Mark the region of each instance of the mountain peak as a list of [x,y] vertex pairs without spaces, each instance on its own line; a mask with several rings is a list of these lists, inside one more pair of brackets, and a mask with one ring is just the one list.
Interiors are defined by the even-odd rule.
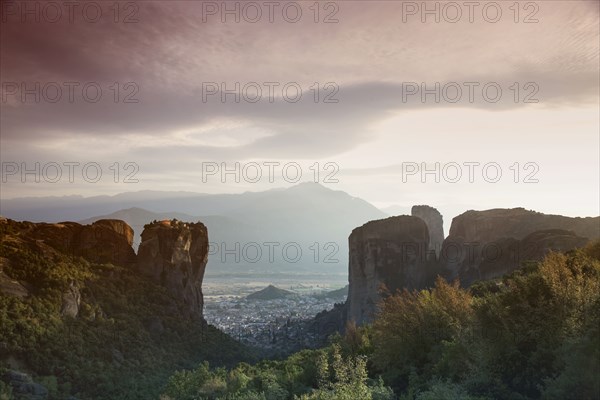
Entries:
[[302,182],[295,185],[287,189],[287,191],[295,191],[300,192],[315,193],[334,192],[336,191],[317,182],[309,181],[305,181],[307,182]]

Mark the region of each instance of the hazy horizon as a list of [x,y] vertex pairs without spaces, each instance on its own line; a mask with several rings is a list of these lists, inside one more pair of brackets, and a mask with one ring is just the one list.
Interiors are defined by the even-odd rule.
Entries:
[[[444,218],[444,233],[447,235],[453,218],[467,211],[471,210],[482,211],[491,209],[512,208],[523,208],[547,214],[562,215],[572,217],[596,217],[600,213],[592,214],[594,213],[587,214],[580,212],[568,213],[559,209],[553,210],[542,209],[533,207],[528,207],[518,204],[505,207],[501,204],[487,208],[481,207],[461,208],[461,204],[455,205],[439,205],[433,201],[409,204],[399,202],[395,203],[374,203],[339,188],[335,185],[329,186],[321,185],[331,190],[344,192],[352,197],[359,198],[366,201],[378,209],[390,216],[399,215],[410,215],[410,210],[413,205],[429,205],[439,210]],[[86,196],[78,194],[35,196],[4,198],[1,200],[33,200],[46,198],[50,199],[71,198],[78,198],[84,201],[91,198],[100,198],[105,197],[114,199],[120,197],[131,195],[150,193],[157,195],[166,194],[177,194],[183,197],[222,195],[242,195],[248,193],[256,193],[285,190],[295,186],[315,182],[307,181],[285,187],[276,187],[264,190],[245,190],[237,192],[223,193],[208,193],[185,191],[154,190],[150,189],[125,192],[112,193]],[[113,207],[114,211],[110,213],[137,208],[148,210],[143,205],[137,206],[134,204],[125,204],[123,208],[119,208],[119,203],[115,203]],[[180,211],[175,208],[166,210],[163,206],[159,212],[171,212],[176,213]],[[35,222],[54,222],[54,220],[48,220],[44,221],[37,219],[31,219]],[[0,205],[0,216],[11,217],[10,213],[4,216]],[[191,217],[201,218],[206,215],[191,215]],[[86,219],[103,215],[88,215]]]

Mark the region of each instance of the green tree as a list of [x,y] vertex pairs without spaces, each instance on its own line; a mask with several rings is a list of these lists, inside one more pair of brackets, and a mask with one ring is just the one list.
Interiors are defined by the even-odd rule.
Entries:
[[373,328],[374,353],[373,361],[378,370],[382,371],[385,379],[401,392],[408,389],[409,383],[415,384],[424,383],[432,377],[438,363],[443,362],[447,344],[455,341],[470,330],[473,316],[472,297],[468,292],[460,289],[457,282],[450,284],[438,277],[434,289],[409,292],[405,291],[386,298],[382,301]]
[[310,394],[301,396],[300,399],[305,400],[353,400],[357,399],[368,400],[373,400],[373,395],[372,391],[367,384],[367,377],[366,360],[363,356],[349,357],[344,359],[338,345],[333,345],[331,355],[331,363],[324,357],[319,359],[319,381],[320,385],[319,389]]

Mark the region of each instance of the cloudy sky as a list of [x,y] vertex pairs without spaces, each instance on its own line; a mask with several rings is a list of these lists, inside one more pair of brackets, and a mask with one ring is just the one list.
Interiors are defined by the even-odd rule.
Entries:
[[[432,204],[454,216],[462,210],[521,206],[541,211],[582,216],[599,214],[599,2],[577,1],[483,2],[470,7],[461,2],[414,2],[388,1],[215,2],[197,1],[82,2],[71,8],[60,2],[2,2],[0,66],[2,86],[1,119],[2,198],[79,194],[87,196],[151,189],[222,193],[264,190],[293,185],[299,164],[303,182],[309,179],[365,199],[378,206]],[[221,177],[222,167],[233,168],[240,163],[239,183],[232,174]],[[33,170],[40,164],[40,183],[31,175],[21,176],[22,168]],[[258,163],[263,178],[254,183]],[[95,181],[99,164],[103,176]]]

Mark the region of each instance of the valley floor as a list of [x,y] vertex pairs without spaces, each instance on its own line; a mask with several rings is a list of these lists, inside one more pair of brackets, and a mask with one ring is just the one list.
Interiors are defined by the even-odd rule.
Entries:
[[309,280],[303,281],[283,279],[275,282],[275,286],[295,293],[281,299],[257,300],[248,300],[246,296],[272,283],[259,281],[234,283],[229,280],[220,280],[207,278],[204,299],[204,316],[207,322],[218,328],[240,342],[253,346],[272,354],[285,354],[303,348],[312,348],[318,344],[318,332],[311,332],[308,322],[320,312],[332,309],[335,303],[345,302],[345,295],[331,298],[320,296],[318,294],[334,290],[344,286],[335,280],[328,282]]

